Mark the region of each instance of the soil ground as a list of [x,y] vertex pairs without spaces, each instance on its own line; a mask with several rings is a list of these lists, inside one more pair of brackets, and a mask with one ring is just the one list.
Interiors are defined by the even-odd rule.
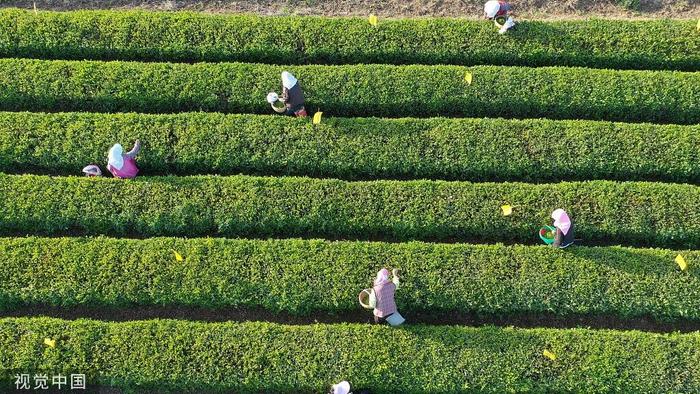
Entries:
[[[260,321],[296,325],[302,325],[320,323],[370,323],[372,319],[371,311],[357,310],[338,314],[318,313],[308,316],[296,316],[281,312],[274,312],[252,308],[209,309],[183,306],[154,306],[104,307],[79,306],[71,307],[56,307],[41,305],[28,305],[11,311],[0,312],[0,317],[30,317],[47,316],[71,320],[85,318],[107,321],[126,321],[156,319],[178,319],[194,321],[219,322],[232,321]],[[578,315],[560,316],[550,313],[522,314],[486,314],[443,312],[431,310],[430,312],[402,313],[410,324],[482,326],[487,325],[506,327],[534,328],[538,327],[553,328],[582,328],[628,330],[638,330],[650,332],[692,332],[700,330],[700,321],[685,320],[673,321],[662,321],[649,317],[620,318],[615,316],[597,315]]]
[[[201,1],[189,0],[36,0],[36,7],[41,10],[112,9],[188,10],[222,13],[252,13],[264,15],[315,15],[338,16],[365,16],[372,12],[381,17],[408,17],[429,16],[479,18],[481,14],[484,0],[288,0],[205,0]],[[700,18],[700,1],[694,0],[511,0],[517,15],[523,18],[540,19],[571,19],[592,17],[613,18],[656,18],[660,17],[683,18]],[[9,7],[32,8],[34,0],[0,0],[0,7]],[[620,4],[633,4],[626,7]]]

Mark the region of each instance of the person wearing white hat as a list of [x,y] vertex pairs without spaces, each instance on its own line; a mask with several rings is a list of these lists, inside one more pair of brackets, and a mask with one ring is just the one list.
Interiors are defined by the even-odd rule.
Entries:
[[566,248],[574,243],[574,227],[572,222],[565,210],[561,209],[556,209],[551,216],[554,221],[553,225],[556,229],[555,240],[552,244],[553,247]]
[[493,20],[499,28],[499,33],[504,34],[515,26],[515,21],[512,14],[512,7],[507,1],[493,1],[486,1],[484,8],[484,18]]
[[108,164],[107,169],[111,172],[114,177],[122,179],[131,179],[135,178],[139,171],[135,159],[141,148],[141,142],[136,139],[133,149],[127,153],[123,153],[123,149],[121,145],[117,143],[110,150],[108,156]]
[[96,165],[92,164],[83,168],[82,171],[86,176],[91,177],[98,177],[102,175],[100,168]]
[[346,381],[342,381],[342,382],[333,385],[330,394],[351,394],[350,390],[351,388],[350,384]]
[[395,292],[398,288],[400,283],[397,269],[392,269],[393,278],[389,280],[389,272],[385,267],[379,271],[373,284],[372,292],[375,298],[373,314],[375,323],[379,324],[386,323],[392,326],[397,326],[403,324],[405,320],[398,311],[395,299]]
[[299,82],[295,76],[285,70],[281,75],[283,91],[282,95],[279,99],[285,104],[286,108],[285,115],[301,117],[306,117],[307,113],[304,106],[305,102],[304,94]]

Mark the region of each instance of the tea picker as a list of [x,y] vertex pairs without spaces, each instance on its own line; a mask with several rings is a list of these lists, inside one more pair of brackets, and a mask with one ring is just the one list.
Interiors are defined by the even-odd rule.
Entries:
[[551,216],[554,221],[553,226],[544,226],[539,231],[540,238],[548,245],[559,248],[565,248],[573,244],[575,240],[574,235],[574,227],[572,222],[565,210],[561,209],[556,209]]
[[370,391],[365,389],[357,389],[351,392],[351,385],[347,381],[343,381],[339,383],[332,385],[331,390],[328,394],[370,394]]
[[[304,106],[305,100],[304,94],[299,82],[291,73],[284,71],[281,76],[282,80],[282,86],[283,92],[281,98],[276,92],[272,92],[267,95],[267,101],[275,112],[289,116],[306,117],[307,113]],[[279,103],[283,105],[278,105]]]
[[341,382],[333,385],[329,394],[352,394],[350,390],[351,390],[351,387],[349,383],[350,382],[344,381]]
[[117,143],[110,150],[108,156],[108,164],[107,169],[111,172],[114,177],[122,179],[131,179],[135,178],[139,171],[135,159],[141,149],[141,142],[137,139],[131,151],[124,153],[121,145]]
[[506,1],[486,1],[484,8],[484,18],[493,20],[497,27],[499,27],[499,34],[504,34],[515,26],[515,21],[512,14],[512,6]]
[[99,177],[103,174],[102,173],[100,169],[97,165],[92,164],[83,168],[82,171],[86,176],[91,177]]
[[378,272],[372,288],[363,290],[359,295],[359,303],[366,309],[373,309],[374,319],[375,323],[381,324],[385,322],[392,326],[398,326],[404,323],[405,319],[399,314],[395,301],[395,292],[399,285],[398,269],[392,269],[393,278],[389,281],[389,272],[385,267]]

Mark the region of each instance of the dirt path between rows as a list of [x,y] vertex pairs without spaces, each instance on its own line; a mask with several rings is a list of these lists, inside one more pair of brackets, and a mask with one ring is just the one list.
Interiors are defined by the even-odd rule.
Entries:
[[[253,13],[263,15],[315,15],[338,16],[365,16],[372,12],[381,17],[421,17],[426,16],[478,18],[481,14],[484,0],[280,0],[205,0],[201,1],[191,0],[36,0],[37,9],[46,10],[111,9],[186,10],[202,11],[217,13]],[[611,18],[656,18],[661,17],[684,18],[700,18],[700,1],[692,0],[512,0],[515,10],[520,17],[534,19],[562,19],[594,17]],[[9,7],[32,8],[33,0],[0,0],[0,7]]]
[[[261,309],[249,308],[212,309],[181,306],[92,307],[88,306],[56,307],[41,305],[18,307],[11,311],[0,312],[0,317],[34,317],[45,316],[71,320],[85,318],[116,322],[153,319],[177,319],[193,321],[215,322],[236,321],[262,321],[293,325],[303,325],[319,323],[370,323],[372,319],[371,311],[359,310],[345,312],[340,314],[318,313],[308,316],[297,316],[282,312],[273,312]],[[582,315],[560,316],[550,313],[514,314],[486,314],[464,313],[449,311],[428,311],[413,313],[402,313],[409,323],[436,325],[492,326],[530,328],[580,328],[630,330],[665,333],[670,332],[692,332],[700,330],[700,321],[689,320],[669,321],[662,321],[649,317],[622,318],[608,315]]]

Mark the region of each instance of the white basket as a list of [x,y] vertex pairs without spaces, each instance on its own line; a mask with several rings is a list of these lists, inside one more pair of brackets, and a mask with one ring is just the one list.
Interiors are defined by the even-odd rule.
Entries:
[[374,309],[376,305],[376,298],[373,289],[365,289],[359,293],[358,298],[361,306],[366,309]]

